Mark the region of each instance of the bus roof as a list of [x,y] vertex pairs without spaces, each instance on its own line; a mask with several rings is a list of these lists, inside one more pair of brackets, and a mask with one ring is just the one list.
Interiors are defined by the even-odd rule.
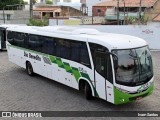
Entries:
[[22,24],[21,25],[15,24],[0,24],[0,27],[7,28],[11,27],[15,27],[18,26],[16,27],[21,26],[27,26]]
[[124,49],[135,48],[145,46],[147,45],[147,42],[140,38],[128,35],[118,34],[111,33],[107,33],[99,32],[99,31],[95,29],[85,28],[75,27],[57,26],[38,27],[32,26],[15,26],[13,27],[8,27],[8,30],[33,34],[47,36],[62,38],[75,40],[82,41],[86,41],[96,43],[104,46],[111,50],[114,49]]

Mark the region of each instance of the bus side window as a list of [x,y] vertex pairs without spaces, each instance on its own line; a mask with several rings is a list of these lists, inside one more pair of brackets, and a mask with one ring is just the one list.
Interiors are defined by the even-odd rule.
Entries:
[[14,33],[14,45],[20,47],[24,47],[24,43],[25,37],[23,33],[16,32],[12,32]]
[[30,33],[29,37],[28,44],[29,49],[38,51],[39,52],[43,51],[42,50],[42,44],[40,36],[36,35],[31,35]]
[[7,39],[10,44],[13,45],[13,41],[14,43],[13,39],[13,35],[12,31],[8,31],[7,35]]
[[88,50],[87,46],[85,42],[84,41],[81,45],[80,50],[80,63],[81,63],[85,65],[86,65],[86,66],[91,68],[91,66],[89,56]]
[[82,45],[78,42],[76,42],[72,41],[71,46],[71,60],[76,62],[80,63],[80,45]]
[[71,51],[70,42],[69,40],[59,39],[61,38],[56,38],[56,56],[59,57],[70,60],[71,58],[71,56],[70,49]]
[[44,37],[41,38],[43,42],[42,47],[42,53],[45,53],[51,55],[55,55],[55,43],[54,38],[42,36]]

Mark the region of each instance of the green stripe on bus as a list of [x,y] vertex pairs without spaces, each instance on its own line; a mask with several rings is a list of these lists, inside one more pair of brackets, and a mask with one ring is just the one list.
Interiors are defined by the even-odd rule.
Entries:
[[64,67],[66,71],[72,73],[72,70],[69,64],[69,63],[62,62],[64,63]]
[[77,83],[78,81],[78,80],[81,76],[79,70],[77,68],[73,67],[72,66],[72,71],[74,76],[75,76]]
[[89,80],[89,81],[93,88],[95,96],[98,97],[99,97],[98,93],[97,93],[96,89],[93,84],[88,74],[80,72],[82,77],[83,77]]
[[49,56],[50,60],[52,63],[56,63],[56,58],[53,56]]
[[80,72],[82,77],[87,78],[85,79],[91,80],[88,74]]
[[56,58],[56,63],[57,63],[59,67],[64,68],[63,62],[62,62],[61,58]]

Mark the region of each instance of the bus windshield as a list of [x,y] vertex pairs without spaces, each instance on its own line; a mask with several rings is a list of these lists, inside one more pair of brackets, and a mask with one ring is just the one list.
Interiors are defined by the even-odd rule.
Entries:
[[148,46],[143,47],[134,49],[117,50],[113,50],[113,54],[114,52],[118,57],[118,66],[115,70],[116,82],[118,84],[129,86],[137,86],[148,82],[153,76],[153,70],[151,54],[149,50]]

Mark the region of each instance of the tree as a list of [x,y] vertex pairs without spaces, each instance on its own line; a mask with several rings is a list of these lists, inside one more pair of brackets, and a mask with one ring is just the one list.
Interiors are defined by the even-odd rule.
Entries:
[[31,18],[29,19],[29,23],[26,25],[31,26],[48,26],[49,22],[48,16],[44,16],[46,17],[43,17],[43,19],[35,19]]
[[6,5],[10,5],[19,4],[24,4],[24,1],[22,0],[0,0],[0,10],[2,10],[4,9],[2,8],[9,9],[11,8],[7,8]]
[[33,4],[37,3],[39,1],[37,0],[33,0]]
[[54,3],[50,0],[46,0],[46,4],[52,4]]

